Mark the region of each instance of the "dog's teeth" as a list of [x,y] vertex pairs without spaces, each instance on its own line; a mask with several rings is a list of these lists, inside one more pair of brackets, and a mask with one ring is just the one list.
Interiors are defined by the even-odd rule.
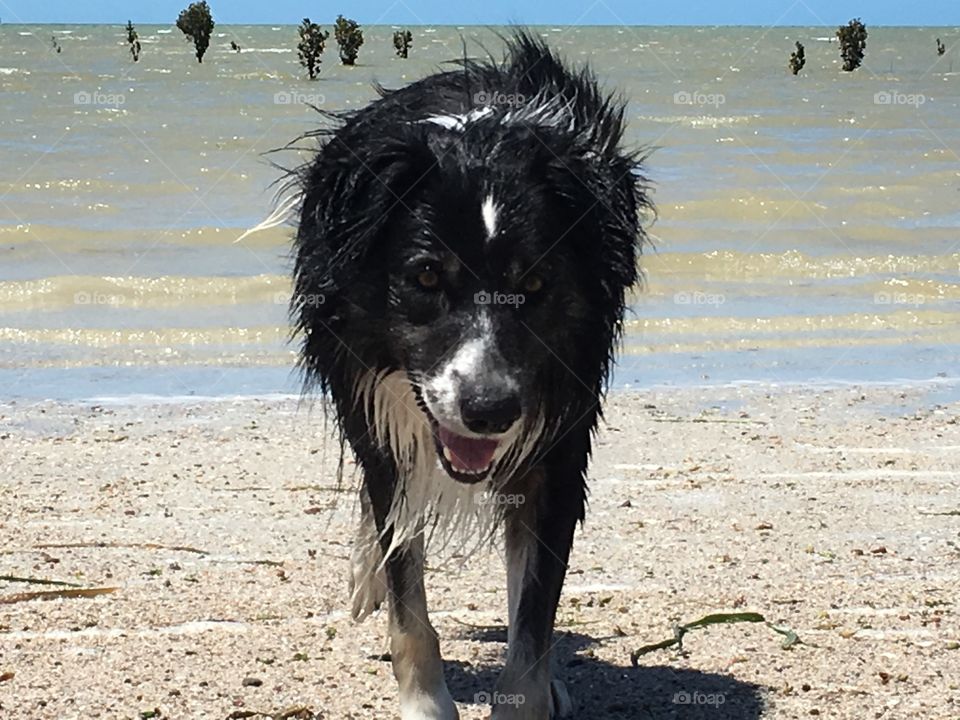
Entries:
[[457,459],[448,447],[442,446],[442,452],[443,456],[450,466],[453,471],[460,474],[472,476],[481,476],[488,472],[491,466],[488,466],[482,470],[478,471],[468,468],[460,466]]

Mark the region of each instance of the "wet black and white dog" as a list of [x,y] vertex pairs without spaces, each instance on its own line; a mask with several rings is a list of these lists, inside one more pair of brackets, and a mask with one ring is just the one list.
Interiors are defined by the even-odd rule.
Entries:
[[452,720],[459,716],[444,681],[438,638],[428,618],[423,576],[425,539],[504,527],[509,607],[508,657],[493,696],[493,719],[544,719],[571,714],[570,700],[550,673],[551,632],[576,525],[584,516],[586,469],[612,353],[620,331],[626,293],[638,280],[638,254],[644,237],[639,217],[647,205],[637,154],[622,148],[623,103],[602,93],[590,72],[569,70],[541,41],[519,32],[509,40],[505,61],[465,62],[384,96],[323,133],[322,148],[300,176],[302,196],[296,245],[294,317],[302,338],[301,359],[306,376],[331,397],[342,433],[362,467],[361,532],[353,557],[352,612],[359,620],[388,599],[392,656],[403,720]]

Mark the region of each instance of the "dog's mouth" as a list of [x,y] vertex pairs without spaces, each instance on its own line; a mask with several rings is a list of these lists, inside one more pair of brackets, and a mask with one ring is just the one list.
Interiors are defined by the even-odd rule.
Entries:
[[475,484],[487,479],[491,472],[497,451],[501,443],[500,439],[488,437],[467,437],[442,426],[430,411],[423,397],[419,384],[413,384],[413,390],[419,407],[429,420],[440,464],[448,475],[456,481],[467,484]]
[[460,482],[471,484],[482,481],[489,475],[500,441],[496,439],[465,437],[437,424],[434,428],[434,436],[440,461],[446,472],[454,479]]

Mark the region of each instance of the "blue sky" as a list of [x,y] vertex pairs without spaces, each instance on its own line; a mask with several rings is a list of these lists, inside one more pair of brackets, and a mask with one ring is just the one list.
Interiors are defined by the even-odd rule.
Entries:
[[[811,25],[836,26],[858,15],[869,25],[937,25],[960,26],[960,1],[956,0],[788,0],[751,2],[742,0],[557,0],[550,1],[490,0],[466,3],[456,0],[354,0],[338,3],[283,0],[208,0],[219,23],[290,24],[307,15],[320,22],[329,22],[341,11],[365,24],[465,24],[497,25],[511,22],[527,24],[566,24]],[[5,22],[122,23],[129,19],[142,24],[173,22],[186,0],[0,0],[0,18]]]

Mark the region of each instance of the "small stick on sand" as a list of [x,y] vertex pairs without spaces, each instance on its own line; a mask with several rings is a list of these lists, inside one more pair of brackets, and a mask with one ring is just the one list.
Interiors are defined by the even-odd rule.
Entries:
[[47,591],[40,591],[25,593],[20,593],[5,597],[0,597],[0,605],[11,604],[35,600],[47,600],[77,598],[90,598],[115,592],[119,588],[113,587],[103,587],[99,588],[89,588],[71,589]]
[[0,575],[0,581],[22,583],[57,586],[70,587],[81,587],[79,584],[62,581],[49,580],[36,578]]
[[801,642],[798,636],[793,630],[776,626],[769,622],[762,614],[751,612],[744,612],[740,613],[716,613],[705,616],[695,621],[674,627],[674,637],[655,643],[643,646],[631,653],[631,664],[636,667],[641,656],[657,650],[665,649],[675,645],[681,650],[684,635],[691,629],[717,624],[726,624],[748,622],[754,623],[763,622],[776,633],[783,635],[785,639],[781,642],[782,649],[788,649]]
[[209,555],[208,551],[202,550],[187,546],[181,546],[177,545],[171,546],[154,543],[128,543],[106,542],[81,542],[77,543],[63,543],[43,544],[35,546],[36,549],[60,549],[83,548],[116,548],[139,549],[162,550],[186,552],[202,555]]

